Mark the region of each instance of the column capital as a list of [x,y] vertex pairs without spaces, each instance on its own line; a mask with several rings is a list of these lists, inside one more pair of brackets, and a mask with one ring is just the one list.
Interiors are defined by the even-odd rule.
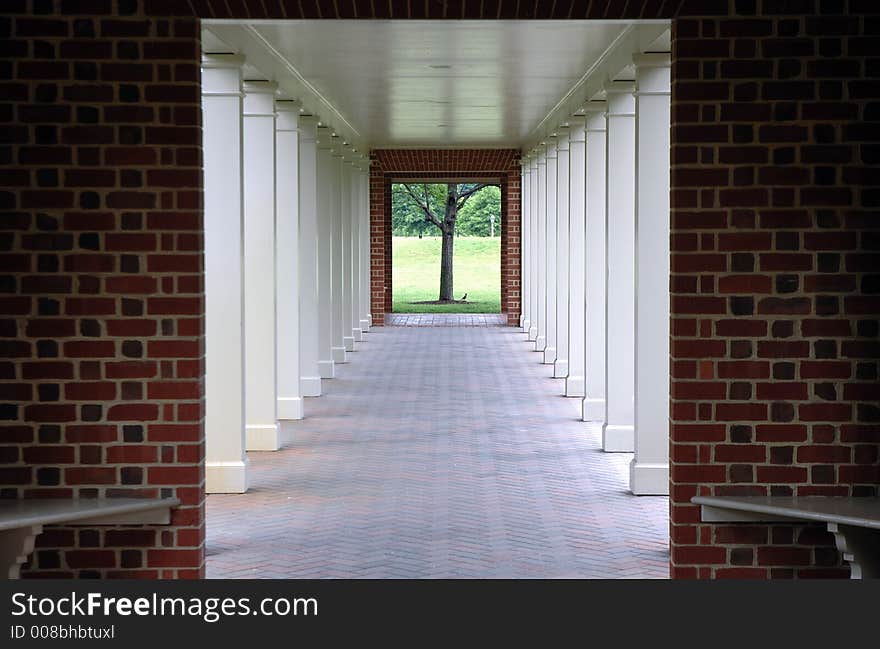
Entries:
[[202,58],[202,74],[201,93],[203,97],[219,96],[236,97],[242,97],[242,85],[241,80],[244,57],[236,54],[204,54]]
[[569,144],[583,142],[585,141],[585,127],[586,119],[584,115],[573,115],[568,119],[569,127]]
[[635,117],[635,99],[633,94],[635,90],[635,81],[609,81],[604,85],[607,98],[607,117]]
[[274,99],[277,88],[277,83],[271,81],[259,80],[245,80],[242,85],[244,96],[243,114],[245,117],[268,116],[275,117],[275,104]]
[[298,129],[300,133],[300,140],[304,141],[315,142],[317,135],[317,125],[318,119],[316,116],[307,114],[301,114],[298,119]]
[[554,135],[547,138],[546,145],[546,159],[557,159],[557,153],[558,137]]
[[594,100],[589,102],[584,106],[584,110],[586,121],[586,132],[604,132],[606,129],[606,116],[608,109],[606,100]]
[[246,94],[270,94],[274,97],[277,91],[278,85],[276,82],[267,80],[243,80],[243,89]]
[[300,102],[293,100],[276,100],[275,104],[276,118],[276,130],[281,132],[298,131],[298,125],[300,117]]
[[570,128],[566,122],[566,125],[560,126],[559,130],[557,134],[557,151],[568,151],[570,147],[569,145],[570,137]]
[[541,142],[536,148],[536,162],[537,166],[546,165],[546,157],[547,151],[546,142]]
[[653,53],[649,54],[634,55],[633,59],[636,65],[636,83],[635,96],[641,96],[655,95],[666,96],[671,95],[671,61],[669,53]]
[[344,154],[344,150],[343,141],[341,137],[335,133],[331,132],[330,139],[331,155],[335,158],[343,158]]
[[317,149],[328,151],[332,149],[331,132],[327,126],[322,125],[320,121],[317,124],[316,133]]
[[633,63],[637,68],[656,67],[667,68],[671,67],[671,53],[667,52],[652,52],[648,53],[633,54]]
[[241,68],[245,62],[245,58],[242,54],[228,53],[203,53],[201,59],[201,67],[205,69],[230,69]]

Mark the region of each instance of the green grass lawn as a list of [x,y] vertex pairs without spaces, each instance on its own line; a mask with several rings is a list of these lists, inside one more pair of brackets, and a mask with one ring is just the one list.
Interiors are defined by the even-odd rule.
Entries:
[[454,247],[454,297],[459,300],[466,292],[468,304],[437,305],[411,304],[418,301],[436,300],[439,295],[441,237],[393,237],[392,251],[393,259],[392,273],[393,311],[400,313],[500,313],[500,237],[456,237]]

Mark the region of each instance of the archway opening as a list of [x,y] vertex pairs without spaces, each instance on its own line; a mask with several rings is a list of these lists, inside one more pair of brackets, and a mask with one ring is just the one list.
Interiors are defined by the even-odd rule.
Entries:
[[392,183],[392,312],[399,313],[501,313],[501,190],[499,182],[444,182],[406,182]]

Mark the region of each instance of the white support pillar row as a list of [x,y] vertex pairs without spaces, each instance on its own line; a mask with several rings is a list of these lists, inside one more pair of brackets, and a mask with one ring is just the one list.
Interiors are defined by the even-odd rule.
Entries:
[[244,382],[243,223],[242,180],[242,110],[241,69],[244,59],[236,55],[205,55],[202,59],[202,100],[203,122],[205,255],[205,344],[206,356],[205,379],[206,489],[208,493],[244,493],[248,486],[248,459],[245,451]]
[[562,127],[557,138],[557,158],[556,211],[557,215],[555,256],[556,256],[556,354],[553,374],[553,378],[566,378],[568,374],[569,340],[569,276],[570,272],[569,261],[569,202],[570,144],[568,127]]
[[586,302],[585,314],[586,322],[586,377],[582,416],[584,421],[605,421],[605,397],[606,337],[605,333],[606,281],[606,101],[590,101],[585,108],[587,116],[586,133]]
[[299,318],[300,303],[299,290],[299,198],[298,194],[299,162],[298,129],[299,103],[295,101],[276,101],[276,185],[275,189],[276,213],[276,308],[277,415],[283,441],[291,441],[294,434],[289,422],[303,418],[303,402],[300,385]]
[[634,208],[635,178],[635,127],[634,84],[630,81],[614,81],[606,84],[607,114],[606,270],[606,415],[603,427],[603,450],[610,452],[633,452],[634,426]]
[[538,303],[538,269],[539,263],[538,250],[539,246],[538,235],[538,153],[537,148],[529,158],[529,251],[530,261],[529,265],[530,275],[529,285],[530,293],[528,341],[535,341],[537,337]]
[[341,161],[341,189],[340,193],[341,207],[340,215],[341,221],[341,269],[342,297],[340,318],[344,350],[353,353],[355,345],[354,334],[352,325],[353,297],[353,272],[352,239],[353,235],[352,200],[353,168],[349,159],[350,153],[346,152]]
[[630,488],[635,495],[667,495],[669,478],[669,391],[670,251],[669,247],[670,229],[669,211],[670,169],[670,54],[655,53],[635,56],[636,72],[635,110],[636,114],[635,303],[635,376],[634,457],[630,466]]
[[585,283],[584,272],[585,166],[585,119],[580,116],[572,116],[569,121],[570,126],[569,133],[569,218],[568,249],[570,273],[569,278],[569,306],[568,319],[569,362],[564,394],[568,397],[582,397],[584,393],[585,369],[585,330],[584,315]]
[[554,364],[556,359],[556,345],[557,327],[556,323],[557,277],[556,261],[557,229],[557,199],[556,195],[557,185],[557,139],[555,136],[548,138],[546,150],[546,163],[545,194],[546,208],[545,231],[545,259],[546,263],[545,276],[545,342],[543,364]]
[[360,306],[361,294],[360,236],[361,184],[361,173],[359,156],[355,155],[355,159],[352,164],[351,171],[351,184],[350,188],[351,200],[351,209],[350,213],[351,225],[351,278],[352,286],[350,319],[353,339],[355,343],[363,342],[363,332],[361,327],[360,316],[362,310]]
[[332,259],[333,218],[331,196],[332,167],[330,133],[328,128],[322,126],[317,129],[317,149],[318,201],[317,208],[318,230],[318,336],[319,372],[322,379],[330,379],[335,377],[335,365],[332,354]]
[[536,280],[537,303],[533,317],[536,326],[535,351],[542,353],[546,346],[546,309],[547,261],[546,230],[547,216],[546,171],[547,149],[543,143],[538,149],[537,169],[536,250],[537,267]]
[[245,81],[243,122],[244,238],[245,333],[246,343],[245,368],[245,397],[246,441],[248,450],[278,450],[282,443],[277,418],[276,332],[275,299],[275,102],[276,83],[265,81]]
[[531,265],[531,259],[530,255],[531,247],[530,214],[530,157],[527,153],[521,159],[521,172],[522,176],[521,187],[521,277],[521,307],[520,326],[522,331],[528,335],[530,327]]
[[369,194],[369,160],[365,159],[359,177],[360,181],[359,185],[360,205],[359,217],[360,225],[360,289],[361,293],[360,308],[360,325],[363,333],[369,332],[372,322],[370,288],[371,283],[370,264],[371,253],[370,245]]
[[348,362],[344,341],[343,324],[344,301],[343,284],[344,265],[343,260],[343,240],[345,236],[342,217],[344,188],[342,143],[339,136],[331,136],[332,146],[330,166],[331,182],[330,208],[332,220],[331,255],[331,347],[332,359],[336,365]]
[[299,247],[299,262],[298,266],[300,303],[300,370],[301,394],[306,397],[321,396],[321,375],[319,369],[318,275],[318,220],[317,195],[318,189],[317,166],[317,116],[305,115],[299,118]]

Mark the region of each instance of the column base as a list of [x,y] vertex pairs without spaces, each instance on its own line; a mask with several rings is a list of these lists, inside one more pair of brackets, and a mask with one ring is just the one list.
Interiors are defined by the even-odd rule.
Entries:
[[360,321],[360,327],[363,333],[367,333],[369,332],[370,324],[370,320],[368,319],[363,319],[363,317]]
[[300,384],[301,392],[304,397],[316,397],[321,396],[321,376],[304,376],[300,378]]
[[630,464],[630,489],[634,495],[669,495],[669,465],[665,463],[640,463],[634,458]]
[[556,359],[556,349],[553,347],[545,347],[544,352],[543,364],[554,364]]
[[605,416],[605,399],[600,397],[596,398],[585,397],[582,404],[582,417],[583,421],[604,422]]
[[368,322],[368,328],[371,328],[373,325],[373,318],[372,314],[368,314],[367,318]]
[[559,359],[557,358],[554,364],[553,378],[558,378],[562,379],[567,378],[568,372],[568,361],[565,359]]
[[303,418],[303,399],[300,397],[277,397],[277,416],[279,420],[298,420]]
[[335,378],[335,365],[333,360],[322,360],[318,362],[318,364],[320,377],[323,379],[330,379]]
[[279,430],[279,438],[281,447],[287,446],[293,442],[295,438],[295,429],[297,425],[294,420],[279,420],[278,424]]
[[521,323],[521,329],[523,333],[524,333],[528,336],[529,331],[530,327],[530,322],[528,318],[529,317],[523,316],[521,318],[522,325]]
[[251,451],[275,451],[281,448],[282,440],[277,423],[269,425],[246,425],[246,450]]
[[363,332],[361,328],[354,328],[353,331],[353,338],[354,342],[362,342],[363,340]]
[[585,378],[582,376],[569,376],[566,378],[565,395],[567,397],[585,397]]
[[247,472],[249,463],[246,458],[244,461],[216,462],[206,461],[205,477],[206,481],[205,487],[206,493],[245,493],[248,488]]
[[353,335],[351,336],[347,336],[343,338],[343,347],[346,352],[355,352],[355,339]]
[[344,347],[331,347],[331,354],[333,362],[341,364],[347,362],[346,348]]
[[602,429],[602,449],[606,452],[634,452],[634,425],[617,425],[605,423]]
[[528,339],[530,341],[535,341],[537,337],[537,326],[535,325],[531,325],[533,326],[530,326],[527,333]]
[[537,335],[535,339],[535,352],[543,352],[546,347],[546,335]]

